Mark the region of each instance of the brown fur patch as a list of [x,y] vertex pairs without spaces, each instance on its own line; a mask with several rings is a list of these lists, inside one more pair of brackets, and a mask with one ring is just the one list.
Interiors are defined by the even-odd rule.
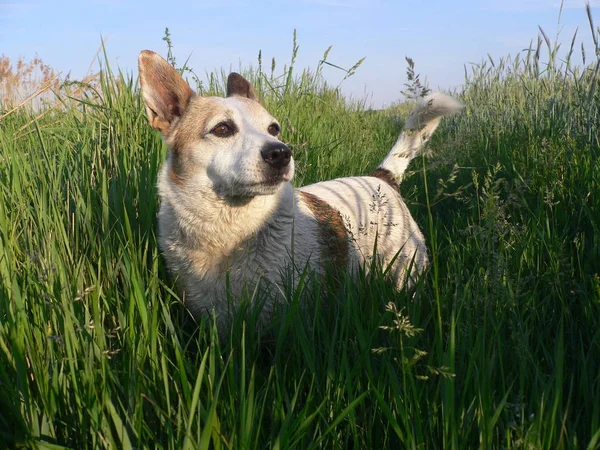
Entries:
[[248,98],[252,100],[258,101],[258,97],[255,92],[251,84],[243,77],[237,73],[233,72],[228,76],[227,87],[227,97],[234,96],[238,96]]
[[166,137],[170,134],[172,125],[176,118],[181,117],[194,94],[192,90],[187,83],[169,63],[157,54],[151,51],[145,50],[139,54],[138,62],[143,99],[145,103],[148,119],[152,127],[159,130]]
[[178,186],[181,187],[184,185],[184,181],[182,176],[178,173],[177,168],[173,165],[171,165],[169,171],[169,177],[172,182]]
[[193,170],[190,153],[191,148],[203,139],[203,135],[207,132],[206,124],[215,109],[219,107],[219,99],[211,98],[194,97],[191,101],[186,112],[176,124],[172,133],[167,139],[167,143],[171,156],[169,172],[169,178],[176,184],[180,186],[184,184],[184,180],[187,173]]
[[177,123],[172,137],[166,140],[171,151],[182,153],[184,152],[202,139],[204,135],[208,132],[207,125],[208,120],[217,112],[221,112],[225,109],[221,103],[221,99],[212,97],[195,97],[190,103],[185,113]]
[[318,197],[307,192],[297,191],[314,215],[319,225],[321,250],[323,262],[330,261],[335,268],[345,268],[348,262],[349,248],[348,234],[339,211],[334,208]]
[[371,175],[372,176],[380,179],[385,182],[392,187],[397,190],[399,189],[399,183],[390,171],[386,169],[381,168],[377,168]]

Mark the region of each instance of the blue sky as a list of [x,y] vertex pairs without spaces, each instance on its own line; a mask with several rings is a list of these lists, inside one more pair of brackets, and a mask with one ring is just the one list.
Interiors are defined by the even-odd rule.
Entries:
[[[579,41],[583,41],[591,55],[591,35],[584,8],[584,0],[566,0],[560,25],[558,21],[560,0],[402,0],[273,0],[237,1],[233,0],[184,2],[175,0],[157,1],[83,0],[54,2],[48,0],[0,1],[0,52],[11,58],[39,56],[57,70],[80,78],[86,72],[104,36],[110,62],[127,71],[135,72],[138,51],[151,48],[165,56],[166,46],[162,39],[165,27],[169,27],[177,60],[181,63],[190,57],[189,64],[199,75],[216,68],[238,69],[240,65],[256,64],[258,51],[262,50],[264,62],[274,57],[280,67],[290,60],[293,30],[297,30],[299,47],[298,68],[315,67],[327,47],[333,45],[328,61],[343,67],[350,67],[363,56],[367,58],[356,75],[343,84],[344,92],[355,97],[369,96],[373,105],[379,107],[398,99],[405,79],[405,54],[415,59],[417,71],[427,78],[430,87],[449,88],[463,84],[465,63],[479,62],[489,54],[496,58],[520,52],[537,36],[539,25],[553,38],[559,31],[564,47],[568,46],[575,29],[579,28]],[[344,74],[328,67],[324,73],[329,81],[337,84]],[[600,25],[600,0],[591,0],[596,25]]]

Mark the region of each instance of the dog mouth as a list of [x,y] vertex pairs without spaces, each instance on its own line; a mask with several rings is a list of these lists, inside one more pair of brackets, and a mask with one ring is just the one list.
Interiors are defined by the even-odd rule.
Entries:
[[291,181],[291,176],[287,173],[285,174],[280,174],[270,175],[266,177],[262,180],[250,183],[245,184],[246,187],[275,187],[283,183]]
[[252,196],[259,195],[266,195],[274,193],[281,185],[287,182],[290,182],[293,176],[293,171],[286,168],[287,169],[275,170],[267,170],[259,180],[245,183],[239,187],[245,192],[240,195],[248,195]]
[[275,173],[267,175],[263,181],[256,184],[272,185],[276,185],[282,182],[286,182],[291,181],[292,176],[291,175],[291,171],[286,169],[284,170],[280,170]]
[[261,172],[262,172],[258,178],[247,184],[249,186],[261,186],[270,187],[279,185],[279,184],[291,181],[294,172],[289,165],[280,169],[269,167],[264,168]]
[[215,186],[215,191],[220,195],[227,198],[249,198],[264,195],[270,195],[276,192],[280,186],[287,182],[291,181],[293,174],[293,170],[284,169],[280,170],[273,170],[271,169],[264,172],[260,178],[252,181],[248,180],[243,181],[239,180],[229,188],[222,189],[226,186]]

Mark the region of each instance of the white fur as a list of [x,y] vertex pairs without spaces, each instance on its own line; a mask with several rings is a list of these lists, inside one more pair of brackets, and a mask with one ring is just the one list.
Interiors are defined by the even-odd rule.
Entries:
[[455,99],[438,91],[425,97],[420,97],[417,103],[417,107],[409,117],[406,122],[404,132],[400,135],[392,149],[379,167],[390,171],[396,178],[399,183],[407,167],[410,162],[429,139],[439,124],[442,116],[454,114],[463,108],[462,104]]
[[[369,176],[345,178],[314,184],[294,190],[290,182],[293,175],[293,161],[273,176],[259,152],[266,143],[278,143],[278,139],[265,131],[276,120],[252,98],[253,92],[245,98],[234,85],[232,94],[225,99],[195,97],[189,93],[176,73],[163,64],[162,58],[151,52],[143,52],[139,59],[142,88],[151,124],[161,130],[171,151],[160,173],[158,184],[161,201],[159,216],[159,243],[171,271],[177,276],[184,293],[186,305],[195,316],[215,312],[219,326],[227,323],[239,297],[247,290],[252,292],[259,283],[269,292],[261,315],[266,320],[279,296],[282,274],[289,270],[298,274],[307,266],[319,273],[324,272],[328,255],[323,239],[323,214],[305,199],[317,197],[320,207],[332,207],[343,226],[348,250],[345,260],[347,270],[354,271],[361,265],[368,267],[377,241],[377,258],[386,266],[393,262],[390,272],[400,289],[427,265],[427,252],[424,238],[396,189],[381,179]],[[407,122],[406,128],[380,167],[399,180],[408,165],[437,126],[442,116],[460,110],[459,102],[441,93],[424,98]],[[214,127],[226,120],[235,125],[237,132],[228,138],[214,136]],[[177,98],[182,110],[178,116],[170,115],[172,98]],[[174,96],[160,97],[171,90]],[[227,281],[231,291],[228,300]]]

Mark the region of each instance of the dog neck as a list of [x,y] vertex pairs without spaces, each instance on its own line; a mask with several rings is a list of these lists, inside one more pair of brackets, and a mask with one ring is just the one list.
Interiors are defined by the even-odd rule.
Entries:
[[258,238],[264,238],[270,231],[269,223],[287,223],[286,218],[293,216],[293,189],[290,183],[285,183],[274,194],[251,197],[220,197],[210,189],[192,193],[186,192],[178,192],[176,188],[161,186],[161,202],[160,221],[171,221],[169,225],[163,223],[162,229],[177,234],[177,239],[181,239],[197,251],[226,256],[247,245],[241,245]]

